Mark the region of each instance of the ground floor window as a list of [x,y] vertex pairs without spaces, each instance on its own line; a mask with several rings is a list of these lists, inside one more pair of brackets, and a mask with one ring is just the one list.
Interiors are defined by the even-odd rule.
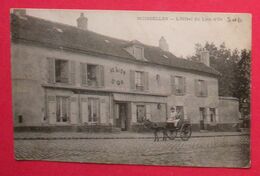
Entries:
[[142,122],[146,119],[146,110],[145,105],[137,105],[136,108],[137,118],[137,122],[141,123]]
[[98,122],[100,118],[100,114],[99,99],[97,98],[88,98],[88,122],[91,123],[96,123]]
[[216,122],[216,112],[215,108],[211,108],[209,109],[210,113],[210,122]]
[[58,96],[56,98],[56,122],[69,122],[69,99],[68,97]]
[[182,106],[176,106],[176,111],[180,116],[183,120],[184,117],[184,107]]

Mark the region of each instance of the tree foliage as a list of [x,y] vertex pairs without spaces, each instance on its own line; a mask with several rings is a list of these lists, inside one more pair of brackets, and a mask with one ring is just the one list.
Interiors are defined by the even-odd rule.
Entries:
[[236,76],[236,83],[234,92],[234,96],[238,98],[239,98],[240,104],[240,109],[242,105],[246,105],[246,108],[244,107],[242,107],[248,111],[243,113],[247,114],[249,113],[250,105],[250,95],[251,97],[250,90],[250,74],[251,56],[251,51],[245,50],[245,49],[241,51],[241,58],[239,62],[237,63]]
[[207,43],[203,46],[200,44],[195,44],[195,48],[196,54],[188,59],[198,61],[198,60],[200,56],[200,52],[205,48],[208,52],[209,50],[210,60],[210,66],[212,67],[221,73],[221,75],[219,78],[219,95],[222,96],[233,96],[234,94],[234,86],[236,85],[235,81],[235,77],[236,63],[238,63],[239,59],[239,51],[236,49],[232,51],[231,50],[226,48],[225,43],[220,44],[222,45],[217,46],[213,43],[211,43],[205,42]]

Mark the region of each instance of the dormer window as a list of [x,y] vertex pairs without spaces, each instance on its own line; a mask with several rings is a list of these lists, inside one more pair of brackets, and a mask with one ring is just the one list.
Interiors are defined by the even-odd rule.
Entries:
[[133,49],[133,54],[136,59],[140,60],[144,60],[143,53],[143,47],[137,46],[136,45]]
[[141,43],[137,41],[132,41],[135,42],[131,45],[125,48],[126,51],[130,54],[136,59],[138,60],[147,61],[144,56],[144,47]]

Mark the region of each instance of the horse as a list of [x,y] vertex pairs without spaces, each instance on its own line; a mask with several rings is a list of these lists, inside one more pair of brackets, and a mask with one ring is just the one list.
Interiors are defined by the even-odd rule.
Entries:
[[163,141],[166,141],[168,136],[167,132],[166,123],[158,123],[152,122],[148,119],[146,119],[143,124],[144,124],[145,127],[153,130],[154,134],[154,143],[155,141],[159,141],[159,139],[158,132],[161,131],[162,131],[163,135]]

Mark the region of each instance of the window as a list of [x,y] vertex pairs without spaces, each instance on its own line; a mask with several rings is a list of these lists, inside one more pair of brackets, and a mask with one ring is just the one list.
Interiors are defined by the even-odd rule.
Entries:
[[139,71],[131,70],[130,71],[130,88],[133,90],[143,91],[147,91],[149,88],[149,79],[148,72]]
[[145,105],[137,105],[136,108],[137,117],[137,121],[138,123],[142,123],[146,118],[146,110]]
[[88,98],[88,122],[91,123],[97,123],[99,121],[100,117],[100,110],[99,103],[100,103],[98,98]]
[[23,123],[23,117],[24,116],[20,115],[18,117],[18,123]]
[[136,90],[144,90],[144,73],[139,71],[136,71],[135,74],[135,82]]
[[141,47],[135,46],[133,50],[133,54],[135,58],[139,60],[143,60],[143,48]]
[[216,123],[216,113],[215,108],[211,108],[209,109],[210,111],[210,122],[214,123],[215,121]]
[[68,61],[59,59],[56,59],[55,62],[55,81],[58,83],[68,83],[69,81],[69,65]]
[[81,84],[84,86],[94,86],[92,87],[100,86],[104,86],[104,70],[103,66],[99,65],[89,64],[85,63],[81,63]]
[[197,96],[207,96],[207,82],[204,80],[197,80],[196,83],[195,87],[196,85],[196,92]]
[[184,107],[182,106],[176,106],[176,112],[181,116],[179,117],[184,118]]
[[56,122],[61,122],[59,123],[65,122],[69,122],[69,99],[68,97],[58,96],[56,98]]
[[87,67],[87,84],[90,86],[97,86],[97,65],[92,65],[88,64]]
[[185,81],[185,77],[179,76],[175,76],[171,78],[172,80],[172,90],[175,95],[184,95],[186,91]]

